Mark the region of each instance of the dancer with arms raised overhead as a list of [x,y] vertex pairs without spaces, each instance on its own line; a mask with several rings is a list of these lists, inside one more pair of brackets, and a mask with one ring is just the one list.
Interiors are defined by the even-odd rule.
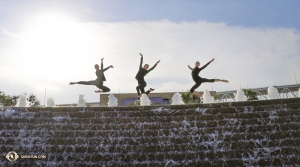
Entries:
[[105,92],[109,92],[110,90],[109,88],[103,85],[103,82],[107,80],[106,79],[104,73],[104,72],[110,68],[113,68],[113,66],[111,65],[108,67],[104,69],[103,68],[103,59],[105,58],[102,58],[101,61],[101,69],[99,69],[99,65],[97,64],[96,63],[94,67],[96,70],[96,74],[97,78],[96,80],[88,81],[71,82],[68,84],[72,85],[77,84],[90,85],[94,85],[98,88],[100,89],[98,90],[94,91],[97,93]]
[[[144,76],[154,69],[160,61],[160,60],[156,62],[156,63],[153,67],[148,70],[149,66],[150,65],[146,64],[142,67],[143,61],[143,55],[140,53],[141,58],[140,63],[139,69],[138,73],[137,73],[135,78],[138,82],[138,86],[136,88],[138,95],[138,97],[142,96],[140,95],[140,91],[142,94],[145,93],[145,88],[147,84],[144,79]],[[155,89],[149,88],[151,89],[146,92],[147,95],[152,91]]]
[[196,92],[195,89],[197,89],[202,83],[209,82],[223,82],[227,83],[229,82],[228,80],[216,79],[211,79],[201,78],[199,75],[200,71],[201,71],[205,68],[212,62],[214,61],[214,57],[212,60],[203,66],[204,67],[199,68],[200,64],[200,63],[198,60],[195,64],[195,68],[191,68],[188,64],[188,68],[193,71],[192,72],[191,74],[193,79],[195,83],[195,84],[190,90],[190,92],[198,96],[199,97],[201,96],[200,93]]

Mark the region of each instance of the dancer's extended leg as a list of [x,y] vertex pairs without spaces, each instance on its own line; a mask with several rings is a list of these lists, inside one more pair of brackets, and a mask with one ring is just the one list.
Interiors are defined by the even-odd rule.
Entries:
[[191,93],[194,94],[199,97],[202,95],[194,90],[197,89],[201,84],[201,82],[196,82],[196,83],[190,90]]
[[190,92],[193,94],[194,94],[199,97],[202,95],[194,90],[197,89],[202,83],[209,82],[223,82],[227,83],[229,82],[228,80],[220,79],[212,79],[203,78],[199,79],[197,82],[196,80],[196,84],[191,88]]
[[110,92],[110,89],[108,87],[104,86],[101,87],[101,88],[103,92]]
[[140,97],[140,87],[138,85],[136,88],[138,96]]
[[220,79],[214,79],[216,83],[217,82],[223,82],[228,83],[229,81],[228,80]]
[[95,92],[99,93],[100,92],[109,92],[110,90],[108,87],[104,86],[102,81],[100,81],[96,84],[96,88],[97,87],[102,90],[100,91],[101,90],[96,91]]
[[150,89],[146,91],[146,95],[147,95],[151,92],[155,90],[155,89],[150,88]]
[[191,88],[190,92],[195,95],[199,97],[202,95],[194,90],[197,89],[202,83],[207,82],[215,82],[215,79],[208,79],[204,78],[200,78],[194,82],[196,82],[196,84]]
[[141,90],[141,94],[145,93],[145,89],[144,89],[146,86],[147,85],[146,82],[141,82],[137,83],[139,84],[136,88],[139,98],[140,96],[140,92]]
[[143,85],[140,86],[141,94],[144,94],[145,92],[145,86]]
[[95,85],[95,81],[81,81],[77,82],[71,82],[68,84],[72,85],[76,84],[89,85]]

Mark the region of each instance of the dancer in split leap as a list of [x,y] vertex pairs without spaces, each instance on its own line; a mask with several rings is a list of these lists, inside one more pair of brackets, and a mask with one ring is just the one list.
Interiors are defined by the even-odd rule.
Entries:
[[214,57],[212,60],[203,66],[204,67],[199,68],[200,64],[200,63],[198,60],[195,64],[195,68],[191,68],[188,64],[188,68],[193,71],[192,72],[192,74],[191,72],[192,77],[196,84],[190,89],[190,92],[198,96],[199,97],[201,96],[200,93],[196,92],[195,89],[197,89],[202,83],[209,82],[223,82],[227,83],[229,82],[228,80],[216,79],[210,79],[202,78],[198,75],[200,71],[201,71],[205,68],[212,62],[214,61]]
[[[143,56],[140,52],[141,57],[139,69],[138,73],[137,73],[135,78],[138,82],[138,86],[136,88],[138,95],[139,98],[140,96],[140,91],[142,94],[145,93],[145,89],[144,89],[146,86],[147,85],[144,79],[144,76],[154,69],[160,61],[160,60],[156,62],[156,63],[153,67],[148,70],[149,66],[150,65],[146,64],[142,67],[143,61]],[[151,88],[149,88],[151,89],[146,92],[147,95],[151,92],[155,90]]]
[[104,72],[110,68],[113,68],[113,66],[111,65],[108,67],[104,69],[103,68],[103,59],[105,58],[102,58],[101,61],[101,69],[99,69],[99,65],[98,64],[94,64],[96,65],[94,66],[96,70],[97,79],[96,80],[88,81],[71,82],[68,84],[72,85],[77,84],[90,85],[94,85],[100,89],[101,90],[97,90],[94,92],[98,93],[105,92],[109,92],[110,90],[109,88],[103,85],[103,82],[107,80],[106,79],[104,73]]

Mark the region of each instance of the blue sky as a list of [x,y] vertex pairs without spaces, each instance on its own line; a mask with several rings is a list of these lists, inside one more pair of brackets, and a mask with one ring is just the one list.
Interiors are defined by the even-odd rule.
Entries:
[[1,23],[1,27],[5,26],[10,27],[18,24],[15,22],[26,22],[27,18],[40,12],[49,11],[67,12],[73,15],[79,20],[83,22],[91,22],[95,21],[100,22],[112,22],[135,21],[139,20],[144,21],[160,20],[165,19],[176,22],[187,21],[198,21],[223,22],[229,25],[249,27],[261,26],[290,27],[298,29],[300,28],[300,24],[298,20],[300,19],[300,13],[298,9],[300,2],[296,0],[283,1],[281,0],[274,0],[254,1],[248,0],[244,1],[236,0],[221,1],[223,0],[208,1],[190,0],[186,1],[180,0],[150,0],[127,0],[123,1],[119,0],[103,1],[88,0],[84,1],[79,0],[67,1],[59,1],[13,0],[11,1],[1,0],[1,11],[0,15]]
[[[89,102],[99,101],[98,94],[93,93],[95,87],[79,86],[68,86],[69,81],[90,80],[95,78],[93,66],[103,55],[108,65],[112,64],[116,67],[108,71],[106,75],[109,80],[104,84],[110,87],[113,93],[118,93],[120,88],[122,93],[135,91],[136,82],[134,78],[139,61],[139,51],[145,55],[145,63],[153,64],[159,59],[163,59],[157,68],[146,77],[148,87],[154,87],[158,92],[171,91],[186,91],[194,84],[186,67],[189,63],[191,67],[197,59],[204,64],[214,57],[217,60],[200,74],[207,78],[224,78],[230,80],[230,84],[214,83],[214,90],[220,91],[233,90],[239,86],[246,87],[264,87],[274,85],[295,84],[294,71],[300,83],[300,51],[299,47],[300,13],[298,9],[300,1],[292,0],[287,1],[271,0],[258,1],[248,0],[243,1],[233,0],[229,1],[169,0],[162,1],[156,0],[118,0],[102,1],[90,0],[82,1],[76,0],[66,1],[0,0],[0,90],[11,95],[16,95],[24,92],[36,94],[42,102],[45,86],[49,92],[47,97],[51,97],[58,103],[73,103],[77,102],[79,94],[84,94]],[[212,84],[204,84],[197,90],[211,89]]]

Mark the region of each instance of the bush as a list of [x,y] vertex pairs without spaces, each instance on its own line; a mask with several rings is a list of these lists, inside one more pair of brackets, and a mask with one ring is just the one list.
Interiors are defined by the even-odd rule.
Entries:
[[182,99],[185,104],[198,103],[200,102],[200,100],[197,96],[193,94],[188,91],[186,92],[181,93],[181,95]]
[[257,96],[257,92],[256,92],[251,89],[243,89],[245,96],[246,94],[247,100],[258,100]]
[[[17,103],[17,99],[18,101],[19,96],[13,96],[5,95],[5,93],[0,91],[0,103],[4,106],[15,106]],[[40,103],[37,99],[35,95],[31,94],[27,99],[30,103],[30,106],[35,107],[40,105]]]

